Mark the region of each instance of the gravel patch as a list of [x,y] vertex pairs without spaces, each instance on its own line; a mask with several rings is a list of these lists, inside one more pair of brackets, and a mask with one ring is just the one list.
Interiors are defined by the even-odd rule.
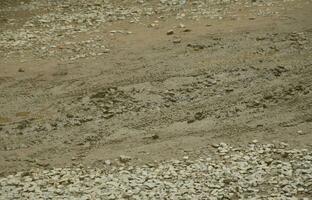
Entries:
[[312,151],[304,149],[289,149],[285,143],[275,144],[259,144],[255,141],[242,148],[235,148],[223,143],[215,146],[215,155],[194,160],[186,156],[180,160],[174,160],[140,166],[131,166],[129,161],[121,163],[122,167],[112,166],[108,169],[58,168],[47,170],[33,170],[29,172],[22,172],[0,179],[0,199],[118,199],[232,199],[297,199],[308,200],[312,195]]
[[[277,1],[255,1],[243,0],[239,1],[227,0],[214,0],[196,1],[174,0],[146,1],[142,0],[134,1],[117,2],[110,0],[68,0],[60,2],[56,1],[40,0],[42,1],[31,1],[28,3],[17,6],[0,8],[0,13],[15,12],[19,11],[31,13],[38,10],[43,13],[34,15],[22,23],[11,17],[5,18],[5,22],[6,28],[0,32],[0,55],[6,58],[17,56],[33,55],[36,58],[59,58],[63,60],[76,60],[81,58],[102,56],[110,51],[108,43],[101,37],[91,37],[86,40],[81,41],[76,35],[86,33],[104,33],[100,29],[113,22],[120,21],[125,21],[131,23],[144,24],[144,19],[154,18],[157,17],[161,22],[173,16],[178,20],[187,19],[191,20],[208,19],[223,20],[225,17],[238,18],[230,14],[235,7],[247,8],[253,8],[252,17],[278,15],[270,9]],[[130,31],[121,31],[127,35]],[[19,27],[17,28],[8,28],[10,27]]]

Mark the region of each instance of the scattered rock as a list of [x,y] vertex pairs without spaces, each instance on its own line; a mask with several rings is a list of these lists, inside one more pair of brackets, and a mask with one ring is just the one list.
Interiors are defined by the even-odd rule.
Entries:
[[[91,193],[94,199],[177,199],[181,197],[188,199],[220,199],[224,197],[228,198],[243,199],[247,198],[254,199],[295,199],[300,195],[300,199],[309,199],[311,186],[310,174],[312,174],[312,152],[307,150],[279,148],[271,144],[261,144],[254,141],[245,147],[236,148],[224,143],[214,145],[216,156],[212,157],[204,157],[194,160],[185,155],[182,160],[163,161],[153,165],[113,167],[106,170],[79,167],[73,168],[55,168],[47,170],[36,170],[19,173],[0,178],[1,192],[0,199],[22,199],[26,196],[32,195],[32,199],[48,196],[52,199],[73,199],[79,192],[80,199],[87,199]],[[119,156],[123,162],[127,162],[131,159],[127,156]],[[106,165],[111,165],[111,161],[105,161]]]
[[185,28],[186,26],[184,24],[180,23],[178,27],[179,28]]
[[128,156],[122,155],[119,156],[119,161],[122,163],[126,163],[130,161],[132,158]]
[[258,142],[258,140],[253,140],[252,142],[253,144],[257,144]]
[[112,163],[110,160],[106,160],[104,161],[105,165],[106,165],[110,166]]
[[174,31],[173,30],[169,30],[169,32],[168,30],[166,34],[169,35],[173,35],[174,33]]
[[50,164],[47,162],[42,161],[38,161],[35,163],[39,166],[44,167],[48,167]]
[[232,88],[227,88],[224,90],[228,93],[233,92],[235,90]]
[[30,121],[26,120],[24,120],[20,122],[19,123],[16,127],[16,129],[17,129],[21,130],[26,128],[29,127],[30,123]]
[[273,70],[272,68],[272,73],[276,76],[278,77],[282,75],[280,74],[287,72],[288,71],[285,67],[281,66],[279,66],[275,67]]
[[197,51],[201,50],[205,48],[205,46],[200,44],[188,44],[187,47],[189,47],[193,48],[193,50]]
[[[186,6],[187,0],[161,0],[159,6],[159,1],[149,1],[139,0],[132,4],[105,2],[105,4],[96,2],[87,2],[84,0],[77,0],[79,1],[56,4],[52,1],[47,3],[43,6],[53,7],[48,14],[39,14],[26,20],[24,24],[19,29],[13,30],[9,29],[0,33],[1,46],[3,49],[0,56],[9,57],[12,55],[30,51],[33,54],[38,57],[57,57],[63,60],[75,60],[90,57],[100,56],[108,52],[104,44],[103,38],[99,36],[82,41],[77,41],[63,42],[63,37],[71,37],[78,33],[85,33],[92,32],[97,28],[116,21],[127,21],[130,23],[138,23],[142,17],[148,16],[161,18],[162,20],[175,14],[177,19],[182,19],[197,20],[201,18],[218,19],[223,19],[230,11],[227,6],[253,7],[258,8],[251,12],[254,16],[260,16],[278,15],[278,12],[268,11],[271,6],[271,2],[258,1],[251,4],[239,1],[226,1],[218,0],[211,2],[198,1],[190,3]],[[37,2],[30,2],[14,9],[26,12],[34,10],[38,10],[42,8],[42,4]],[[111,30],[110,34],[114,35],[119,34],[129,35],[133,32],[126,30]],[[12,25],[17,22],[13,19],[8,19],[4,17],[2,20],[5,24]],[[159,21],[156,21],[149,26],[157,27]],[[180,24],[178,28],[185,28],[185,24]],[[297,43],[305,44],[301,40]],[[250,17],[253,21],[256,17]],[[188,33],[191,29],[185,29]],[[219,5],[224,3],[224,7]],[[168,34],[174,34],[169,31]],[[159,16],[160,12],[163,15]]]
[[183,32],[191,32],[191,29],[184,29]]
[[204,114],[202,113],[204,112],[197,112],[197,114],[196,112],[194,116],[195,120],[201,120],[205,118]]
[[173,40],[173,44],[174,43],[176,44],[181,43],[181,39],[177,38]]

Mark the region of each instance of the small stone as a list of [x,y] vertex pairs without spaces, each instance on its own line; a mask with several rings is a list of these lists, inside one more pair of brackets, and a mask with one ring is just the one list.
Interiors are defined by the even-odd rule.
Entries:
[[233,92],[235,90],[232,88],[227,88],[224,90],[228,93]]
[[201,50],[205,48],[205,46],[200,44],[188,44],[187,47],[191,47],[192,48],[196,51],[197,51]]
[[178,27],[181,28],[185,28],[186,26],[185,25],[181,23],[181,25],[180,23]]
[[127,199],[130,198],[134,195],[133,191],[130,190],[128,191],[122,195],[124,199],[125,198]]
[[191,32],[191,29],[184,29],[183,32]]
[[281,142],[280,141],[280,146],[283,148],[287,147],[289,145],[287,143]]
[[153,28],[158,27],[158,24],[156,23],[152,23],[148,25],[148,27]]
[[154,134],[150,137],[155,140],[158,139],[159,139],[159,135],[155,134]]
[[109,53],[110,51],[110,49],[105,49],[101,52],[105,53]]
[[281,155],[283,158],[288,158],[289,156],[290,155],[286,152],[282,152]]
[[174,33],[174,31],[173,30],[169,30],[169,32],[168,30],[166,34],[169,35],[173,35]]
[[201,120],[205,118],[204,114],[202,113],[204,112],[197,112],[197,114],[196,112],[194,116],[195,120]]
[[111,165],[113,163],[109,160],[106,160],[104,161],[105,165]]
[[123,163],[125,163],[129,162],[132,158],[128,156],[122,155],[119,156],[119,161]]
[[48,167],[50,164],[47,162],[39,161],[35,163],[38,164],[36,165],[43,167]]
[[108,200],[113,200],[117,199],[115,195],[113,194],[112,194],[108,196]]
[[64,191],[60,189],[58,189],[54,191],[55,194],[60,195],[64,194]]
[[26,71],[22,68],[20,68],[19,67],[18,72],[24,72]]
[[181,39],[174,39],[173,42],[174,43],[176,44],[181,43]]
[[69,113],[67,113],[66,116],[68,118],[74,118],[74,115]]

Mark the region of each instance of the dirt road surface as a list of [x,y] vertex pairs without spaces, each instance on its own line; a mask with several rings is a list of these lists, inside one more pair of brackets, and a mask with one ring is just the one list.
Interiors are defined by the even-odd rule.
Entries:
[[209,0],[189,1],[151,1],[75,0],[57,1],[37,0],[33,1],[0,1],[0,172],[2,176],[34,168],[73,167],[80,165],[87,167],[100,167],[107,164],[107,160],[115,161],[121,155],[130,156],[132,165],[171,159],[179,159],[187,155],[194,158],[211,154],[214,144],[224,142],[236,146],[244,145],[254,140],[264,143],[286,142],[293,148],[312,149],[312,0],[279,1],[251,1],[243,0],[235,1]]

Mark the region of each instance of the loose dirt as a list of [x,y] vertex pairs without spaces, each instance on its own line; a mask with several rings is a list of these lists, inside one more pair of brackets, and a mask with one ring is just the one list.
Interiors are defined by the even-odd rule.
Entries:
[[91,1],[41,1],[3,3],[0,10],[0,174],[5,175],[34,168],[71,167],[81,164],[86,167],[100,167],[105,165],[105,161],[117,159],[121,155],[131,156],[131,164],[137,164],[183,157],[187,155],[195,158],[211,154],[213,144],[224,142],[234,146],[244,145],[255,139],[263,143],[286,142],[293,148],[312,149],[312,2],[308,0],[284,1],[189,1],[183,4],[176,1]]

